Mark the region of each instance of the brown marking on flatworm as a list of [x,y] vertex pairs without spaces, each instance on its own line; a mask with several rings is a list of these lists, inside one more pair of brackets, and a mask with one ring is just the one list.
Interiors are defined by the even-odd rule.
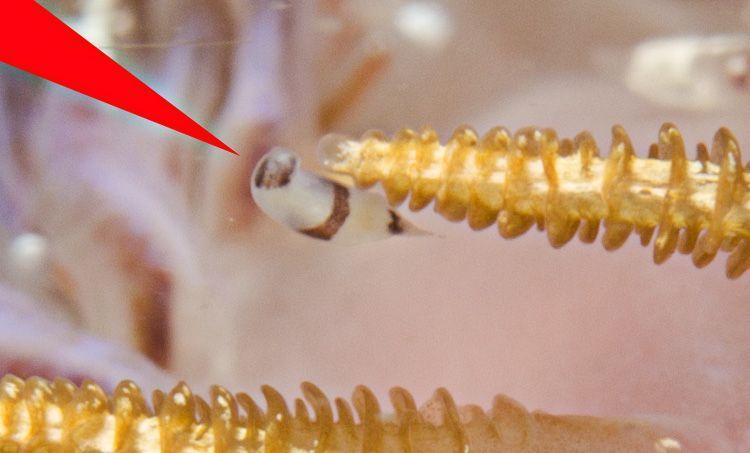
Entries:
[[404,229],[400,218],[396,212],[392,210],[389,210],[391,220],[388,225],[388,229],[391,234],[396,235],[403,233]]
[[658,143],[649,146],[648,158],[637,158],[627,133],[621,126],[613,126],[609,157],[601,158],[593,138],[586,131],[573,139],[559,139],[551,129],[525,128],[512,135],[502,128],[494,128],[481,138],[469,127],[460,127],[444,146],[437,142],[435,132],[429,129],[419,133],[407,130],[397,133],[391,141],[378,132],[368,133],[359,140],[338,137],[322,139],[320,147],[325,164],[331,170],[352,176],[360,188],[381,183],[391,204],[396,206],[411,194],[409,205],[412,210],[420,210],[435,199],[435,210],[452,222],[467,218],[472,229],[480,229],[496,222],[500,235],[508,239],[522,235],[534,225],[546,231],[551,246],[561,247],[577,233],[582,241],[591,242],[596,238],[600,224],[604,224],[603,245],[608,251],[621,247],[633,231],[639,233],[642,244],[647,245],[656,231],[653,258],[656,263],[662,263],[676,251],[691,253],[696,266],[701,267],[711,261],[719,249],[733,252],[728,263],[727,276],[734,279],[750,267],[750,195],[738,145],[731,132],[723,127],[716,133],[710,154],[704,144],[698,144],[696,161],[687,160],[682,136],[674,125],[667,123],[660,129]]
[[318,239],[329,240],[335,235],[344,223],[350,212],[348,200],[349,198],[349,190],[345,187],[337,183],[332,184],[334,198],[331,213],[325,222],[315,227],[299,230],[299,232]]
[[254,182],[256,187],[270,189],[284,187],[291,181],[291,177],[295,170],[297,161],[294,157],[290,156],[290,160],[282,162],[277,159],[272,162],[269,158],[264,159],[261,163],[256,174]]
[[[290,411],[283,397],[270,386],[262,386],[267,409],[265,413],[246,393],[233,394],[219,386],[213,386],[207,401],[193,394],[185,383],[179,383],[168,394],[158,390],[153,393],[151,408],[136,383],[123,380],[110,395],[88,379],[79,386],[59,377],[52,382],[37,378],[22,379],[7,374],[0,381],[0,447],[5,451],[130,451],[134,452],[173,451],[213,452],[218,451],[412,452],[499,451],[529,452],[540,451],[659,451],[657,441],[670,438],[688,448],[688,441],[654,424],[632,420],[582,416],[557,416],[530,411],[504,395],[495,397],[491,409],[486,412],[476,406],[458,407],[446,389],[438,389],[420,410],[405,389],[395,388],[389,393],[394,417],[384,417],[378,400],[367,387],[357,386],[351,399],[357,415],[356,422],[350,404],[340,398],[335,399],[334,408],[327,397],[311,383],[302,383],[303,400],[296,400],[294,413]],[[308,415],[308,407],[314,415],[314,420]]]

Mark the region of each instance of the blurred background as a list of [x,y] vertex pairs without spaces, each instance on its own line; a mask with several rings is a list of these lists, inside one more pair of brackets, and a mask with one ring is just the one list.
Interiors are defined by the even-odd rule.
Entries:
[[724,125],[733,130],[741,144],[749,144],[750,4],[744,0],[554,1],[317,0],[305,2],[277,0],[70,0],[41,3],[239,152],[238,158],[4,65],[0,68],[0,373],[92,379],[109,388],[129,377],[146,389],[167,388],[184,379],[200,394],[212,383],[258,395],[260,384],[271,384],[288,397],[299,396],[298,383],[309,379],[330,395],[348,396],[356,384],[367,384],[385,404],[388,388],[402,385],[424,402],[436,387],[448,387],[457,402],[489,407],[494,394],[503,393],[531,408],[557,413],[649,417],[689,430],[727,448],[750,449],[750,282],[746,276],[732,282],[724,277],[725,254],[700,271],[687,256],[676,256],[658,268],[635,236],[617,253],[576,242],[554,251],[543,233],[532,232],[512,241],[501,240],[494,227],[480,233],[442,219],[430,210],[403,215],[437,236],[398,239],[341,248],[296,234],[264,217],[250,199],[248,179],[255,161],[274,145],[287,145],[302,154],[306,168],[317,170],[314,148],[320,135],[333,131],[356,135],[373,128],[391,134],[402,128],[432,126],[446,139],[457,125],[470,124],[481,133],[496,125],[553,127],[564,137],[589,129],[606,155],[611,125],[623,124],[642,157],[664,121],[676,122],[691,149]]

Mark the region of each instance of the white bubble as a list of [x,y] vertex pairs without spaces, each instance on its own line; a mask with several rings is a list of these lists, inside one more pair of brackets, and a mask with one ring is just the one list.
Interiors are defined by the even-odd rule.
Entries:
[[36,272],[41,270],[47,260],[48,248],[47,241],[43,236],[29,232],[17,235],[12,241],[8,251],[10,260],[15,270],[25,274]]
[[452,25],[450,17],[438,3],[416,1],[407,3],[397,10],[394,22],[400,33],[410,40],[422,46],[434,49],[439,49],[445,46],[452,35]]

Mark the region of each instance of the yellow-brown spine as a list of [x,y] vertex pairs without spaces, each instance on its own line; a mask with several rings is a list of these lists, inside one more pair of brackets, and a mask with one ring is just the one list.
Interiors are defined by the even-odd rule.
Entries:
[[438,389],[422,409],[417,409],[411,394],[400,388],[391,389],[390,396],[394,411],[393,416],[384,416],[372,391],[363,386],[356,387],[352,399],[357,421],[348,402],[335,399],[335,413],[328,398],[314,385],[305,382],[301,387],[306,402],[296,399],[292,413],[281,395],[268,385],[262,387],[267,409],[262,411],[254,400],[245,394],[233,395],[221,387],[213,386],[208,401],[193,394],[183,382],[168,393],[154,392],[151,409],[137,386],[132,381],[122,381],[110,396],[89,380],[79,387],[61,379],[50,382],[35,377],[25,381],[7,374],[0,381],[0,451],[183,452],[271,452],[294,451],[327,452],[365,451],[369,452],[540,451],[661,451],[659,441],[686,442],[656,425],[640,421],[580,416],[555,416],[537,412],[531,413],[508,397],[497,396],[489,413],[472,405],[459,409],[446,389]]
[[552,129],[525,128],[512,135],[504,128],[491,129],[481,140],[469,127],[459,128],[445,145],[440,144],[434,131],[428,129],[420,133],[407,130],[400,132],[390,141],[380,133],[368,133],[360,141],[332,135],[323,139],[320,146],[324,164],[333,171],[351,175],[361,188],[381,182],[391,204],[398,205],[411,193],[409,205],[412,210],[422,209],[435,199],[435,210],[451,221],[467,220],[472,229],[482,229],[496,222],[501,236],[511,238],[523,234],[535,224],[545,229],[552,247],[561,247],[577,233],[583,242],[592,242],[597,236],[600,223],[604,225],[603,244],[608,251],[620,248],[634,230],[646,246],[655,233],[654,261],[661,264],[675,252],[691,253],[696,266],[702,267],[711,261],[720,248],[732,252],[727,263],[727,276],[737,278],[750,266],[750,199],[738,144],[729,130],[722,128],[716,133],[710,154],[699,144],[697,160],[687,160],[682,136],[673,124],[664,124],[659,133],[658,143],[651,146],[648,158],[637,158],[627,133],[621,126],[615,126],[609,157],[600,159],[597,146],[590,134],[583,132],[573,139],[559,139]]

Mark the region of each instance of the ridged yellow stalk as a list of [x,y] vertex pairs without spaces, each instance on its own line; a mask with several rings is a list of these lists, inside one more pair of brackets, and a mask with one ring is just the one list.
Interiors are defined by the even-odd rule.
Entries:
[[221,387],[213,386],[208,402],[194,394],[181,382],[168,395],[156,390],[150,408],[137,386],[132,381],[122,381],[110,396],[92,382],[84,382],[80,388],[60,378],[51,383],[38,378],[23,380],[9,375],[0,380],[0,451],[187,452],[418,452],[430,452],[649,451],[664,452],[680,446],[682,440],[670,436],[662,429],[644,422],[581,416],[554,416],[538,412],[531,413],[509,398],[498,396],[488,413],[475,406],[457,408],[448,392],[441,388],[419,411],[410,393],[396,387],[389,392],[394,414],[385,416],[371,391],[361,385],[355,390],[352,399],[354,410],[344,399],[336,398],[334,404],[314,385],[304,382],[302,390],[306,403],[297,398],[292,412],[278,392],[267,386],[262,387],[267,409],[263,410],[246,394],[233,395]]
[[650,146],[648,158],[638,158],[623,127],[615,126],[609,156],[603,159],[592,136],[585,131],[572,139],[559,139],[552,129],[525,128],[512,135],[504,128],[493,128],[481,140],[471,128],[459,128],[447,143],[441,145],[433,129],[417,133],[410,130],[400,131],[391,141],[378,131],[367,134],[358,140],[336,135],[325,136],[318,147],[325,165],[334,172],[351,175],[361,188],[381,182],[391,204],[398,205],[410,194],[409,208],[419,211],[435,199],[435,210],[451,221],[467,220],[472,229],[481,229],[497,223],[501,236],[509,238],[523,234],[535,224],[546,230],[550,242],[555,248],[564,245],[577,233],[583,242],[594,242],[600,225],[604,223],[603,244],[608,251],[619,248],[633,231],[639,234],[644,245],[649,243],[655,230],[654,259],[659,264],[676,252],[691,253],[696,266],[702,267],[709,263],[720,248],[732,252],[727,263],[727,277],[736,278],[750,267],[750,202],[738,144],[730,132],[723,128],[716,133],[710,155],[704,145],[698,145],[697,160],[687,160],[683,138],[673,125],[667,123],[660,129],[658,143]]

